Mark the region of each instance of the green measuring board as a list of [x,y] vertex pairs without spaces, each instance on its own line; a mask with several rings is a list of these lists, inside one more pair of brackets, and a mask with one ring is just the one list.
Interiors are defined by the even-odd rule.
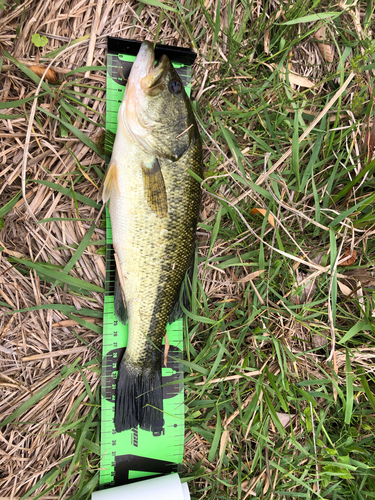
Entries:
[[[159,433],[145,431],[137,428],[117,433],[114,427],[115,394],[118,365],[127,346],[128,327],[116,319],[114,312],[114,295],[115,263],[113,251],[111,225],[107,206],[106,219],[107,238],[106,263],[106,274],[103,329],[102,391],[101,400],[102,407],[101,428],[101,457],[100,484],[101,488],[129,483],[140,479],[179,471],[182,462],[184,446],[184,412],[183,371],[179,362],[183,354],[183,323],[180,319],[167,327],[167,333],[170,346],[168,354],[167,367],[162,364],[164,426]],[[109,37],[108,42],[107,69],[107,97],[106,128],[115,134],[117,130],[117,115],[124,93],[127,79],[141,43],[133,41]],[[155,50],[156,60],[164,53],[169,57],[185,86],[186,92],[190,94],[191,65],[197,55],[188,49],[156,45]]]

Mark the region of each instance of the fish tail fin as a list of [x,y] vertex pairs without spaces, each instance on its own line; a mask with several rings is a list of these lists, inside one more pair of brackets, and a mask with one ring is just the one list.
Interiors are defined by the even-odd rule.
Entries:
[[160,432],[164,424],[163,413],[163,400],[161,374],[161,359],[158,366],[141,370],[130,363],[125,361],[121,361],[118,374],[115,405],[115,415],[114,422],[116,432],[133,429],[139,425],[141,429],[154,432]]

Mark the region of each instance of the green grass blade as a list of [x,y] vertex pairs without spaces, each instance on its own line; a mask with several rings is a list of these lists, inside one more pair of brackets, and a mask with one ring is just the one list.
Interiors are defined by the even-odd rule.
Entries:
[[221,222],[222,210],[222,205],[220,205],[219,209],[216,216],[216,220],[213,229],[211,237],[211,239],[209,251],[207,255],[207,260],[209,259],[211,252],[217,237],[219,230]]
[[48,53],[41,57],[41,59],[52,59],[56,57],[59,54],[66,48],[82,41],[88,40],[90,38],[91,34],[87,34],[77,39],[73,40],[67,44],[62,46],[55,50]]
[[285,433],[285,430],[281,423],[274,407],[271,401],[271,400],[266,392],[264,392],[264,395],[265,401],[269,410],[272,420],[278,430],[281,437],[284,437]]
[[38,220],[38,224],[51,222],[55,222],[74,221],[72,222],[79,221],[84,221],[86,222],[94,220],[95,219],[76,218],[55,217],[54,217],[50,217],[52,218],[43,219],[39,221]]
[[[0,102],[0,110],[18,107],[26,103],[34,100],[36,96],[30,96],[32,97],[25,98],[18,100],[8,101],[4,102]],[[38,95],[38,99],[40,99],[48,94],[45,92],[43,92]]]
[[[14,64],[24,73],[32,80],[36,83],[39,84],[41,78],[38,76],[30,69],[22,63],[12,56],[4,49],[2,51],[4,56],[8,59]],[[41,86],[48,94],[53,94],[53,91],[51,87],[47,84],[45,80],[44,79]]]
[[221,361],[223,357],[225,350],[225,338],[224,336],[222,344],[218,343],[220,346],[219,352],[218,353],[213,364],[210,372],[206,380],[207,381],[211,380],[215,375]]
[[78,369],[74,366],[78,363],[79,359],[77,359],[73,364],[68,367],[64,367],[61,371],[60,375],[46,384],[46,385],[36,392],[16,409],[13,413],[2,422],[0,423],[0,427],[7,425],[12,422],[28,410],[38,402],[46,396],[66,378],[72,373]]
[[86,249],[90,242],[92,236],[95,230],[95,223],[93,223],[90,228],[85,235],[82,240],[78,247],[66,266],[64,268],[64,272],[68,273],[75,265],[81,257],[83,253]]
[[48,116],[59,121],[63,125],[69,130],[80,140],[101,157],[105,158],[102,152],[95,142],[90,139],[87,135],[73,125],[67,121],[52,113],[38,106],[37,109]]
[[35,269],[37,273],[51,279],[52,281],[57,280],[72,286],[85,290],[95,292],[103,293],[104,289],[103,288],[93,284],[85,282],[85,281],[66,274],[62,271],[51,269],[44,264],[40,263],[34,263],[30,261],[26,260],[19,259],[15,257],[12,257],[12,261],[13,260],[30,268]]
[[375,159],[374,159],[367,164],[352,181],[349,182],[339,193],[334,196],[333,197],[333,202],[336,202],[335,203],[348,193],[356,184],[358,184],[361,179],[369,172],[371,173],[371,171],[375,166]]
[[76,442],[75,451],[73,459],[70,464],[69,468],[66,474],[65,480],[62,488],[60,492],[59,499],[61,499],[64,492],[67,486],[72,475],[75,464],[79,462],[79,459],[86,435],[89,429],[97,411],[96,407],[90,408],[90,410],[85,421],[85,423],[79,438]]
[[93,317],[102,318],[103,314],[102,310],[97,310],[85,308],[78,309],[74,306],[61,304],[41,304],[43,305],[34,306],[27,308],[17,310],[13,310],[4,314],[12,314],[32,311],[39,310],[49,310],[47,309],[59,311],[65,314],[73,313]]
[[6,214],[12,210],[22,195],[22,191],[20,190],[11,200],[2,207],[0,209],[0,218],[3,218]]
[[27,115],[23,114],[17,114],[13,115],[7,114],[0,114],[0,119],[3,120],[11,120],[16,119],[23,118]]
[[338,341],[338,344],[344,344],[360,332],[368,330],[372,331],[371,325],[365,320],[360,320],[352,327],[351,327],[341,340]]
[[177,10],[173,7],[166,3],[162,2],[158,0],[142,0],[142,3],[148,5],[154,6],[157,7],[177,13]]
[[[62,469],[67,465],[68,465],[72,458],[63,459],[58,466],[54,467],[30,488],[27,493],[20,498],[20,500],[25,500],[31,496],[34,492],[45,485],[50,485],[48,484],[54,483],[55,480],[61,472]],[[55,483],[50,486],[35,496],[32,497],[32,500],[36,500],[41,497],[45,495],[50,491],[56,487],[60,483]]]
[[362,367],[358,367],[358,373],[360,373],[359,377],[361,381],[361,383],[366,395],[373,410],[375,413],[375,398],[373,392],[372,392],[368,383]]
[[297,107],[295,108],[294,123],[293,131],[292,148],[292,168],[297,181],[297,188],[299,192],[301,188],[300,182],[299,161],[299,112]]
[[346,349],[346,398],[345,419],[345,423],[349,425],[351,421],[353,408],[353,382],[354,376],[352,370],[350,359],[349,351],[350,350]]
[[214,436],[211,447],[208,457],[208,461],[211,463],[213,462],[217,452],[219,445],[222,432],[222,428],[220,414],[221,413],[217,412],[217,416],[216,425]]
[[[87,232],[79,245],[71,258],[67,264],[64,268],[62,272],[67,273],[72,269],[81,257],[83,253],[86,249],[88,245],[95,230],[95,223],[93,223],[90,228]],[[55,282],[52,287],[48,294],[50,294],[54,288],[58,285],[58,282]]]
[[74,199],[74,196],[79,201],[86,205],[90,206],[97,209],[100,209],[101,205],[100,205],[90,198],[77,193],[73,196],[72,190],[69,188],[65,188],[58,184],[49,181],[34,179],[32,181],[37,183],[42,184],[52,189],[56,190],[64,195]]
[[332,221],[329,225],[329,226],[333,228],[334,227],[344,220],[344,219],[360,209],[362,210],[372,203],[375,199],[375,192],[374,194],[366,196],[363,200],[349,209],[343,212]]
[[327,12],[325,13],[313,14],[298,18],[297,18],[293,20],[282,23],[279,23],[282,25],[287,26],[303,23],[310,23],[314,21],[317,21],[325,19],[333,19],[341,15],[341,12]]
[[92,331],[93,331],[99,335],[101,335],[103,331],[101,326],[98,326],[80,317],[75,315],[67,314],[67,316],[75,321],[80,325]]
[[106,66],[82,66],[84,67],[77,68],[69,72],[65,75],[65,79],[66,78],[73,75],[78,73],[82,73],[88,71],[103,71],[105,72],[107,68]]

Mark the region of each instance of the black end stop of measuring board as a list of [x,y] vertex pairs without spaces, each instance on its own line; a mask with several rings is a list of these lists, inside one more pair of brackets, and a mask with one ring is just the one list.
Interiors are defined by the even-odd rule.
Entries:
[[[172,61],[189,66],[193,64],[197,56],[196,53],[187,48],[168,46],[170,45],[156,44],[155,49],[155,58],[158,59],[164,54]],[[107,41],[108,53],[116,54],[121,53],[125,53],[128,55],[137,55],[142,42],[133,40],[123,39],[111,37],[107,37]]]

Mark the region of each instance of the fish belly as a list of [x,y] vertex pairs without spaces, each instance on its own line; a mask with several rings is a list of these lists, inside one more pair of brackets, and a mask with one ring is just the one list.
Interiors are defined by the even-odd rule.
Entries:
[[152,157],[134,148],[129,147],[127,157],[117,160],[118,176],[118,192],[114,188],[110,203],[110,214],[111,218],[114,248],[120,264],[123,288],[129,323],[129,333],[128,344],[124,361],[129,360],[135,365],[143,366],[150,351],[155,350],[155,344],[161,344],[161,338],[155,338],[155,326],[152,321],[158,297],[158,283],[165,254],[165,239],[168,223],[168,218],[160,218],[148,206],[144,189],[141,164],[147,165],[153,161]]

